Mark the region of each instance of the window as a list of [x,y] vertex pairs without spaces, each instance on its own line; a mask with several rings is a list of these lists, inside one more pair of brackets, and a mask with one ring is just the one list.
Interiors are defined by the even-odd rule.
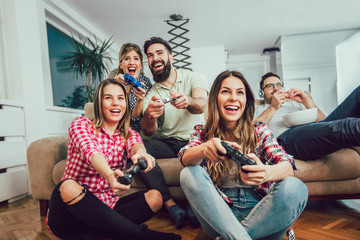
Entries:
[[53,105],[58,106],[71,108],[78,109],[83,109],[84,105],[87,101],[86,93],[86,89],[85,87],[87,83],[86,78],[79,76],[75,78],[74,70],[66,71],[66,62],[62,60],[69,52],[73,51],[73,48],[71,44],[71,38],[59,30],[48,23],[47,24],[47,30],[49,53],[49,59],[51,75],[51,79],[53,96]]

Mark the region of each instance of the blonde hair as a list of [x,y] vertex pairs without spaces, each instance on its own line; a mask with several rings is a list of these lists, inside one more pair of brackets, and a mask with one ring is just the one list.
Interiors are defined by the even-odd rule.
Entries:
[[[246,154],[255,151],[256,141],[257,140],[255,131],[252,122],[254,115],[255,108],[254,103],[255,101],[253,93],[250,86],[244,76],[240,72],[234,71],[224,71],[217,76],[212,86],[209,94],[207,118],[205,126],[205,139],[208,140],[216,137],[222,140],[226,140],[226,133],[223,127],[222,120],[218,106],[218,96],[223,80],[231,76],[238,78],[242,81],[245,86],[246,98],[246,103],[244,111],[238,122],[237,126],[232,133],[235,140],[242,147],[242,151]],[[209,175],[216,185],[219,185],[224,178],[228,176],[230,167],[229,161],[224,162],[220,161],[208,161],[207,164]]]
[[[139,46],[133,43],[125,43],[127,44],[123,44],[119,52],[119,62],[120,62],[125,58],[126,54],[133,50],[137,53],[140,59],[142,67],[143,67],[143,56],[141,50]],[[119,65],[117,74],[122,73],[120,74],[124,74],[124,72]],[[143,71],[142,69],[141,72]]]
[[108,78],[108,79],[103,80],[99,85],[96,90],[94,98],[94,118],[93,122],[95,129],[99,129],[103,126],[105,118],[103,112],[102,106],[103,96],[103,91],[106,86],[111,84],[119,86],[123,89],[125,95],[126,107],[126,111],[124,115],[120,121],[119,122],[117,128],[119,131],[121,135],[122,133],[127,141],[129,135],[130,117],[131,114],[129,97],[125,87],[123,84],[116,79],[112,78]]

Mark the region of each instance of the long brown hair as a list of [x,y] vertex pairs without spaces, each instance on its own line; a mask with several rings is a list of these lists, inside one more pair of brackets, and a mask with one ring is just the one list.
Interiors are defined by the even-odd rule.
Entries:
[[98,129],[102,127],[104,123],[105,118],[104,117],[102,106],[103,96],[103,91],[106,86],[112,84],[120,86],[123,90],[125,95],[126,107],[126,111],[124,115],[120,121],[119,122],[117,128],[119,131],[121,135],[122,133],[127,141],[129,135],[130,117],[131,114],[129,97],[125,87],[123,84],[116,79],[110,78],[103,80],[99,85],[96,90],[94,98],[94,118],[93,123],[95,128]]
[[[255,108],[254,103],[255,101],[253,93],[250,86],[244,76],[240,72],[234,71],[224,71],[217,76],[212,86],[209,94],[207,118],[205,126],[205,139],[208,140],[215,137],[226,141],[226,134],[218,106],[218,97],[221,87],[222,82],[228,77],[233,76],[242,81],[245,87],[246,97],[246,103],[244,111],[238,122],[237,126],[232,133],[235,140],[242,147],[242,151],[246,154],[255,151],[256,141],[257,140],[254,128],[252,122],[254,115]],[[228,176],[229,170],[229,166],[228,162],[218,162],[208,161],[207,165],[210,177],[218,186],[224,177]]]

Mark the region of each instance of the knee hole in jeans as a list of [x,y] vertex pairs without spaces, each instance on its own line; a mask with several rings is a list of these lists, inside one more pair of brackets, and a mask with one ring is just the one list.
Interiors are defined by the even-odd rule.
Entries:
[[69,205],[75,204],[77,202],[81,200],[84,196],[86,192],[86,188],[83,186],[82,186],[74,180],[70,179],[66,179],[68,180],[64,180],[59,188],[60,195],[62,199],[63,202]]
[[151,209],[155,214],[157,212],[162,208],[163,204],[163,200],[162,196],[160,192],[154,189],[152,189],[145,193],[145,199],[147,203]]

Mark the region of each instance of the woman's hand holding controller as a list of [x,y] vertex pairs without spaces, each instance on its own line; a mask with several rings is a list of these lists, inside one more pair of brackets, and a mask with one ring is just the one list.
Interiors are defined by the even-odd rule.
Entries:
[[[218,138],[213,138],[208,141],[202,144],[203,148],[203,156],[209,160],[210,161],[226,161],[227,159],[225,155],[226,151],[224,147],[221,144],[221,140]],[[220,155],[219,153],[220,151]]]
[[155,167],[156,162],[154,157],[145,152],[140,152],[142,153],[137,153],[132,156],[131,159],[132,160],[134,165],[138,163],[138,161],[142,158],[144,158],[147,164],[147,168],[141,171],[145,172],[145,173],[151,170]]
[[137,100],[138,101],[142,101],[144,98],[146,94],[146,90],[141,87],[137,88],[139,89],[134,88],[134,95]]
[[117,195],[121,194],[122,192],[127,190],[130,189],[130,185],[125,185],[118,182],[117,179],[124,176],[124,174],[121,170],[117,169],[111,172],[107,177],[107,181],[108,181],[114,193]]
[[[212,138],[211,140],[206,142],[204,145],[205,149],[204,150],[204,155],[211,161],[225,161],[229,159],[228,153],[227,152],[223,145],[221,144],[221,140],[218,138]],[[241,146],[235,142],[226,142],[228,143],[233,147],[241,151]]]
[[257,165],[246,165],[242,166],[242,168],[244,170],[248,172],[246,173],[242,170],[240,174],[242,180],[245,184],[252,185],[259,185],[267,181],[268,181],[269,177],[268,165],[264,165],[260,160],[254,153],[249,153],[251,154],[246,154],[247,157],[255,161]]
[[121,82],[126,88],[129,92],[131,90],[133,86],[126,81],[123,74],[119,74],[114,77],[114,78]]

